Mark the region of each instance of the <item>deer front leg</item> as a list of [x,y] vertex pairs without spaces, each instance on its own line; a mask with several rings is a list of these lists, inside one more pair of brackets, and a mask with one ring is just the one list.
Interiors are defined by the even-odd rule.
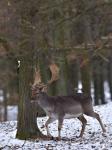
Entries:
[[45,126],[47,131],[47,135],[51,137],[52,137],[52,136],[49,131],[48,125],[51,123],[55,121],[55,119],[50,117],[49,117],[45,124]]
[[83,115],[79,116],[78,118],[82,123],[82,127],[79,137],[81,137],[81,139],[84,133],[87,122],[87,121]]
[[61,130],[63,122],[63,117],[65,116],[62,116],[58,118],[58,140],[61,140]]

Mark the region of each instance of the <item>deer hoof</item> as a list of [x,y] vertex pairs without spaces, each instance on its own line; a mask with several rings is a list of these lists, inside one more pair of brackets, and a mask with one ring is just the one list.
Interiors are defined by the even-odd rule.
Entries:
[[53,137],[52,136],[50,133],[46,135],[49,137]]
[[43,125],[42,124],[41,129],[46,127],[44,126],[46,125]]
[[107,137],[107,133],[105,132],[103,132],[102,135],[103,137]]
[[78,137],[78,138],[82,138],[83,136],[81,133]]
[[61,140],[61,137],[55,137],[54,140],[59,141]]

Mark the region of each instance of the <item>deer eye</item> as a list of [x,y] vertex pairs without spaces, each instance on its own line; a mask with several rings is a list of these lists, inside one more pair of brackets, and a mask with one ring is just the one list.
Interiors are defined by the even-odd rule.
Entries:
[[41,91],[42,89],[42,87],[38,89]]

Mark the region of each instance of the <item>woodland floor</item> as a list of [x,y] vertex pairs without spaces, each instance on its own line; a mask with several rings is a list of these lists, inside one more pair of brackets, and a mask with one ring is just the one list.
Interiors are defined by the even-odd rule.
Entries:
[[[81,125],[78,119],[72,119],[64,120],[64,122],[61,134],[63,140],[59,141],[51,140],[48,141],[35,139],[36,140],[30,140],[32,139],[26,140],[20,140],[15,138],[15,137],[17,130],[17,121],[12,121],[4,122],[0,123],[0,150],[53,150],[70,150],[92,150],[90,149],[99,150],[112,150],[112,102],[108,102],[110,103],[103,105],[94,107],[94,110],[99,113],[105,126],[107,131],[106,134],[102,134],[101,128],[100,128],[99,124],[96,119],[95,119],[85,116],[88,122],[85,133],[82,139],[78,138],[81,127]],[[38,118],[37,121],[39,127],[41,131],[45,134],[46,134],[46,129],[42,128],[41,128],[47,119],[47,117],[42,117],[44,118]],[[50,130],[52,135],[55,137],[57,136],[57,121],[49,125]]]

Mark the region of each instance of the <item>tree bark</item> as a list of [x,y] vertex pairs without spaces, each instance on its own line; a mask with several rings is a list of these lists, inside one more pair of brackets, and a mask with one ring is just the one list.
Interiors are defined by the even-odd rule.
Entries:
[[78,74],[78,70],[79,72],[78,67],[78,65],[76,61],[76,60],[72,62],[68,64],[67,63],[68,67],[67,70],[68,68],[67,73],[68,77],[67,82],[68,83],[67,88],[67,94],[70,95],[74,94],[76,91],[74,90],[78,88],[78,79],[79,81]]
[[86,94],[90,94],[91,93],[90,88],[91,90],[90,81],[90,66],[88,64],[84,65],[81,69],[81,77],[83,89],[83,92]]
[[19,72],[19,93],[20,97],[19,110],[18,117],[17,132],[16,137],[20,139],[25,139],[30,138],[35,136],[39,137],[41,136],[42,138],[42,133],[40,131],[37,126],[37,121],[36,116],[37,118],[37,112],[38,106],[34,105],[36,104],[31,103],[30,94],[30,85],[32,78],[33,71],[32,69],[30,60],[29,60],[27,56],[27,58],[23,58],[21,61],[21,66]]
[[100,104],[99,101],[99,89],[98,91],[99,87],[98,86],[99,82],[97,81],[99,81],[98,76],[96,73],[93,73],[93,77],[94,91],[94,101],[95,105],[99,105]]
[[112,58],[110,56],[108,66],[108,81],[110,93],[111,99],[112,101]]

